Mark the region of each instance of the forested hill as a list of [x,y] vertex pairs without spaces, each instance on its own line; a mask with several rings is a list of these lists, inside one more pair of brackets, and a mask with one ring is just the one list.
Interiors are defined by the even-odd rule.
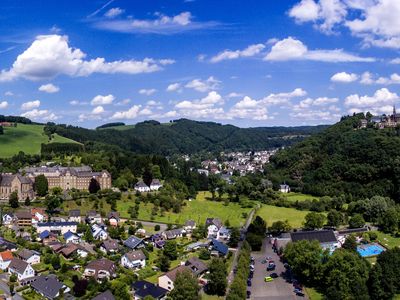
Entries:
[[355,116],[343,118],[342,121],[317,134],[310,137],[288,149],[281,151],[272,159],[269,172],[269,176],[275,184],[285,181],[294,189],[315,195],[335,195],[346,194],[349,198],[353,197],[362,198],[376,195],[389,196],[400,202],[400,129],[388,128],[380,130],[375,128],[357,129],[360,119],[365,117],[361,113]]
[[244,128],[240,128],[230,125],[223,125],[212,122],[200,122],[184,119],[180,119],[166,124],[162,124],[156,121],[147,121],[128,127],[123,131],[120,125],[114,129],[109,127],[101,130],[92,130],[78,127],[63,125],[58,125],[51,129],[62,136],[67,137],[82,143],[86,143],[95,142],[119,146],[123,149],[139,153],[169,155],[179,153],[184,153],[189,154],[201,151],[253,150],[258,150],[292,145],[294,143],[304,139],[304,137],[323,130],[326,126],[277,127]]

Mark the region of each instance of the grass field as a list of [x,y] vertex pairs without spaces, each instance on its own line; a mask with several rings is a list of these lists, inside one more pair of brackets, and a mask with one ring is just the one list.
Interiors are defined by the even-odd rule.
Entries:
[[305,288],[306,292],[309,297],[310,300],[321,300],[323,299],[323,295],[317,291],[313,288]]
[[289,192],[291,193],[284,194],[284,196],[282,196],[288,200],[295,202],[296,201],[300,201],[311,200],[315,199],[319,200],[319,197],[314,196],[300,193]]
[[278,221],[283,221],[288,220],[290,224],[293,228],[298,228],[302,227],[305,215],[309,213],[308,211],[302,211],[291,208],[280,207],[268,205],[264,205],[257,211],[257,215],[261,217],[267,222],[267,226],[270,226],[273,222]]
[[378,237],[378,241],[385,247],[390,249],[396,247],[400,247],[400,238],[392,236],[393,235],[382,233],[384,232],[374,231],[377,233]]
[[[40,154],[41,145],[42,143],[49,144],[48,138],[43,132],[43,125],[38,125],[18,124],[18,127],[4,127],[4,134],[0,136],[0,157],[10,157],[16,154],[20,151],[22,151],[27,154]],[[68,143],[75,143],[75,141],[65,138],[55,134],[51,142]]]
[[103,128],[98,129],[101,130],[105,130],[112,129],[122,131],[130,129],[135,128],[135,125],[124,125],[122,126],[114,126]]

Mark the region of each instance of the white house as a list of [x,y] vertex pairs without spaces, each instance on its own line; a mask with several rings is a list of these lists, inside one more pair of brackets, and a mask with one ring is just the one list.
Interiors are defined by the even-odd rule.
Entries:
[[162,232],[162,234],[161,234],[163,238],[168,240],[183,237],[183,235],[187,232],[182,228],[175,228],[177,229],[173,229],[166,231]]
[[121,265],[127,268],[132,269],[140,269],[145,267],[146,265],[146,257],[142,251],[140,250],[134,250],[136,251],[131,251],[125,254],[121,257]]
[[92,234],[94,238],[94,239],[99,240],[105,240],[108,238],[108,234],[105,226],[101,226],[97,224],[93,224],[91,228],[92,230]]
[[19,282],[20,281],[35,276],[35,272],[31,265],[24,261],[18,258],[14,258],[11,262],[8,268],[8,273],[11,274],[16,274]]
[[290,186],[286,184],[282,184],[281,186],[280,184],[280,192],[285,193],[289,193],[290,191]]
[[207,218],[206,221],[207,234],[207,238],[212,239],[212,238],[219,239],[220,237],[220,230],[222,227],[222,223],[220,219],[216,218]]
[[163,186],[160,181],[161,180],[155,179],[153,179],[150,185],[150,190],[153,191],[157,191]]
[[191,273],[191,269],[189,267],[182,265],[181,265],[160,276],[158,279],[158,285],[162,288],[167,289],[165,290],[172,291],[174,288],[174,283],[176,279],[177,273],[184,272],[184,271],[189,270]]
[[66,243],[72,243],[77,244],[81,242],[81,239],[79,235],[70,231],[67,231],[63,236],[64,239]]
[[14,219],[14,215],[11,213],[5,213],[2,218],[2,221],[3,225],[11,225],[13,223]]
[[37,264],[40,263],[40,253],[36,251],[26,249],[22,249],[19,253],[18,251],[17,257],[31,265]]
[[186,232],[192,232],[196,227],[196,222],[193,220],[187,220],[184,225],[183,228]]
[[86,219],[87,223],[93,224],[94,223],[98,223],[98,224],[102,223],[102,218],[100,214],[93,210],[92,211],[88,211],[87,214]]
[[69,231],[76,233],[77,231],[77,222],[71,222],[68,221],[64,222],[52,222],[40,223],[36,224],[37,229],[37,233],[39,234],[45,231],[51,232],[59,234],[64,234]]
[[150,192],[150,187],[146,185],[143,181],[139,181],[135,184],[134,188],[136,191],[141,192]]
[[118,212],[109,212],[108,217],[109,224],[112,226],[118,226],[118,225],[120,221],[120,216]]
[[11,251],[7,250],[7,251],[0,252],[0,269],[2,270],[6,270],[10,264],[13,258],[13,255]]
[[79,209],[73,209],[75,210],[70,210],[69,213],[68,221],[77,222],[77,223],[81,223],[82,221],[81,213]]

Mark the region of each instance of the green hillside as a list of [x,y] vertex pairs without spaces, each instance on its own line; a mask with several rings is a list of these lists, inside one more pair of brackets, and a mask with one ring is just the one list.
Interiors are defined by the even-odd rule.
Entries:
[[4,127],[4,134],[0,136],[0,157],[10,157],[16,154],[20,151],[22,151],[27,154],[40,154],[41,146],[42,143],[77,143],[70,139],[54,134],[54,138],[49,142],[48,138],[43,131],[44,125],[20,124],[20,123],[15,127]]

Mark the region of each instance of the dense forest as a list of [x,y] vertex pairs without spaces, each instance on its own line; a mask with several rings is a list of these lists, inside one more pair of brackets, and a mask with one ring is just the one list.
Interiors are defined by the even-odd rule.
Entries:
[[116,130],[112,129],[102,130],[92,130],[73,126],[49,124],[51,131],[60,135],[74,140],[84,144],[91,142],[105,143],[111,145],[118,146],[122,149],[142,154],[148,154],[169,155],[182,153],[183,154],[189,154],[196,153],[200,151],[210,151],[214,152],[234,150],[258,150],[292,145],[297,142],[314,133],[321,131],[327,126],[278,127],[244,128],[240,128],[230,125],[223,125],[211,122],[200,122],[183,119],[172,121],[166,124],[162,124],[156,121],[146,121],[136,124],[134,128],[130,128],[125,130]]
[[345,117],[338,123],[317,134],[310,137],[290,148],[280,151],[272,159],[268,171],[269,177],[275,184],[286,181],[293,189],[318,196],[327,195],[333,196],[343,194],[349,197],[366,198],[376,195],[387,196],[400,201],[400,128],[388,128],[379,130],[374,128],[358,129],[360,119],[364,118],[364,114],[358,114],[353,116]]

